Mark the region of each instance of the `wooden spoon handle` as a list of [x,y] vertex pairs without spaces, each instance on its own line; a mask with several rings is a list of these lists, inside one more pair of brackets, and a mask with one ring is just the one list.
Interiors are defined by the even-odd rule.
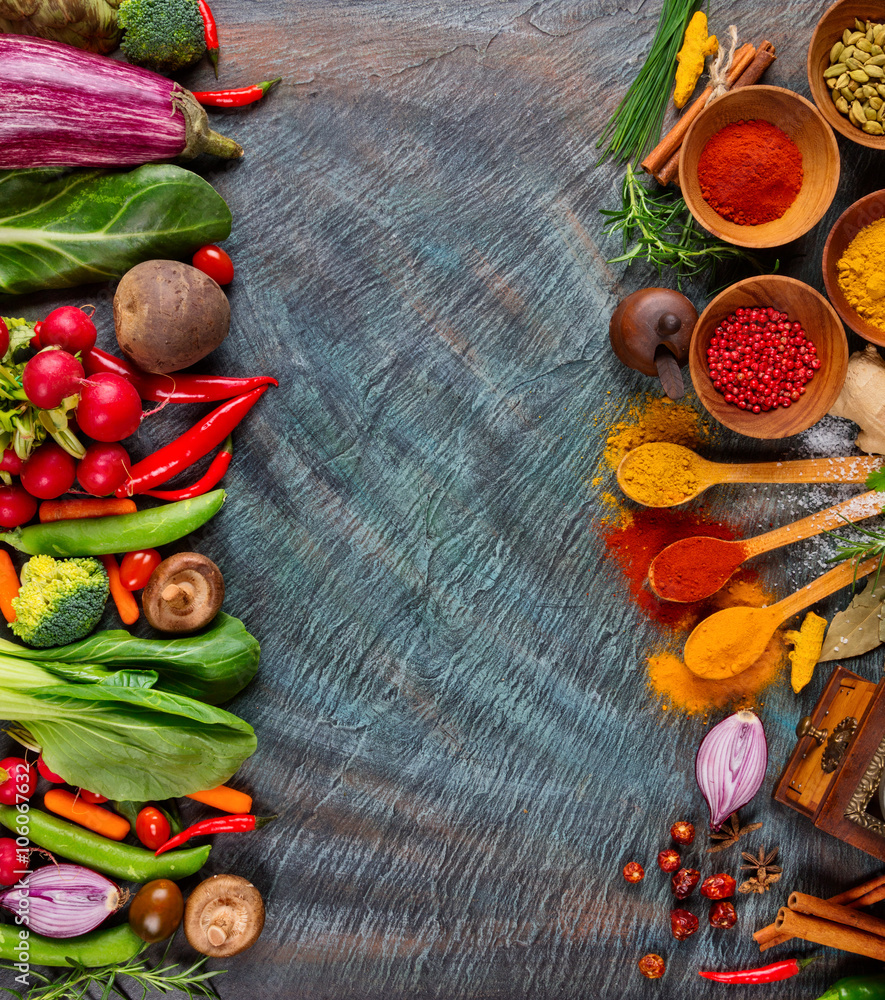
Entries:
[[843,526],[847,522],[855,522],[882,513],[885,506],[885,494],[872,490],[792,523],[748,539],[740,543],[748,558],[816,535],[822,532]]
[[854,456],[852,457],[811,459],[782,462],[744,463],[710,463],[715,469],[716,482],[757,483],[789,483],[812,482],[864,483],[870,472],[879,470],[883,464],[882,456]]
[[874,556],[858,565],[852,560],[840,564],[795,593],[771,606],[770,610],[778,613],[779,623],[784,621],[813,603],[826,597],[851,583],[855,578],[859,579],[876,570],[881,560],[879,556]]

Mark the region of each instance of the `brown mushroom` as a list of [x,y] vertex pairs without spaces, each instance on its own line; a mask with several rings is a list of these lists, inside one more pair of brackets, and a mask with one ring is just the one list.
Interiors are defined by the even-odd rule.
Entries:
[[142,604],[145,616],[150,625],[162,632],[181,633],[196,631],[209,623],[221,609],[225,591],[223,578],[217,564],[197,552],[182,552],[168,557],[156,567],[144,590]]
[[202,954],[213,957],[225,957],[237,954],[252,946],[260,935],[264,924],[265,910],[260,892],[243,877],[219,873],[200,883],[187,900],[184,917],[185,934],[190,946]]
[[685,393],[680,367],[687,363],[690,339],[699,315],[692,304],[682,293],[666,288],[647,288],[636,291],[621,301],[612,316],[609,329],[611,345],[616,355],[625,365],[644,374],[659,377],[669,398],[679,398]]

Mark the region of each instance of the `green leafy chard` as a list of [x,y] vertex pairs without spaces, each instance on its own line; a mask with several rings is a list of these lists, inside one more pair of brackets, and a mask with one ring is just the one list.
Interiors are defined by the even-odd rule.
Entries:
[[232,215],[227,205],[210,184],[193,172],[171,164],[150,164],[128,171],[41,169],[0,171],[0,294],[19,294],[118,278],[140,261],[158,258],[182,258],[201,245],[225,240],[230,233]]

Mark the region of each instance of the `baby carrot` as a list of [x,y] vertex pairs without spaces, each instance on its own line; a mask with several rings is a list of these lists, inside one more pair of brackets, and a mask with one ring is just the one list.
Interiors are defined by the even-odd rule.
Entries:
[[99,555],[108,575],[109,581],[110,593],[122,622],[128,625],[135,623],[139,616],[139,606],[131,591],[124,587],[121,581],[120,571],[115,556],[110,554]]
[[134,501],[109,498],[92,498],[44,501],[39,507],[39,519],[41,523],[84,518],[95,518],[116,515],[135,513],[137,509]]
[[11,603],[12,599],[17,596],[20,588],[20,582],[8,551],[0,548],[0,610],[8,623],[16,620],[16,613]]
[[123,817],[101,806],[87,802],[67,790],[59,789],[52,789],[45,793],[43,804],[47,810],[76,823],[106,838],[117,841],[124,840],[130,829],[130,823]]
[[252,797],[245,793],[223,785],[209,790],[188,794],[187,797],[224,812],[236,814],[251,812],[252,802]]

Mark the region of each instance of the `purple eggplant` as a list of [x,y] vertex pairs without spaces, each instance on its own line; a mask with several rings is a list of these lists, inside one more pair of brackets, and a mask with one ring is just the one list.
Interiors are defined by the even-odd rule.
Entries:
[[126,166],[191,157],[206,152],[229,159],[244,155],[240,144],[210,129],[206,113],[190,92],[173,81],[151,71],[52,41],[19,35],[0,35],[0,169],[16,169],[47,166],[96,167]]

